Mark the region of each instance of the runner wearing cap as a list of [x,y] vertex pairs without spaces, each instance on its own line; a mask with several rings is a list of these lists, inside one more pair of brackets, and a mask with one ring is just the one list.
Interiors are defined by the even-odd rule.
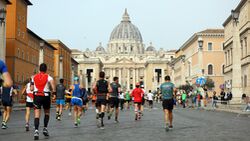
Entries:
[[74,85],[71,86],[70,91],[72,91],[72,96],[71,103],[73,107],[74,105],[74,123],[75,127],[78,127],[80,123],[80,118],[82,114],[83,98],[82,88],[84,88],[79,84],[79,80],[78,77],[75,77],[74,80]]
[[141,111],[142,97],[144,92],[143,91],[140,87],[140,83],[136,83],[136,88],[132,91],[131,96],[133,98],[134,98],[135,116],[135,120],[141,119]]

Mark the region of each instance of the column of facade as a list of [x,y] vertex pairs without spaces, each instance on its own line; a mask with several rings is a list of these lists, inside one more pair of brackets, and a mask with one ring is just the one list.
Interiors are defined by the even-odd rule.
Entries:
[[137,82],[141,81],[140,80],[139,72],[139,68],[136,68],[137,74],[136,72],[137,78]]
[[233,50],[231,52],[231,56],[230,56],[232,60],[232,93],[233,94],[235,98],[241,97],[242,91],[242,83],[241,79],[242,74],[241,65],[241,56],[240,43],[239,26],[236,22],[233,22]]
[[121,83],[122,77],[121,79],[122,73],[122,68],[119,68],[119,81],[120,85]]
[[136,77],[135,79],[136,76],[135,69],[133,69],[133,88],[135,87],[136,81]]
[[130,69],[128,68],[126,69],[127,73],[127,84],[126,82],[127,86],[127,90],[131,89],[130,88]]
[[143,80],[144,84],[144,88],[147,89],[147,82],[146,84],[147,80],[146,70],[147,69],[143,68],[144,73]]
[[162,70],[161,79],[160,83],[161,82],[160,84],[162,84],[164,81],[165,74],[164,69],[160,69]]
[[88,88],[88,83],[87,72],[87,68],[84,74],[83,73],[85,80],[85,88]]

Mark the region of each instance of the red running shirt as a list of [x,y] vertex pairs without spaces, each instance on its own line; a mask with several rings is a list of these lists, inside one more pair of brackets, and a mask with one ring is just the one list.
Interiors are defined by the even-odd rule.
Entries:
[[53,78],[47,74],[45,73],[40,72],[39,74],[36,74],[32,80],[32,81],[34,84],[34,89],[35,95],[40,96],[49,96],[50,89],[49,88],[49,83],[52,79],[53,81]]
[[142,102],[142,97],[144,93],[142,89],[140,88],[136,88],[132,91],[131,96],[134,97],[134,102]]

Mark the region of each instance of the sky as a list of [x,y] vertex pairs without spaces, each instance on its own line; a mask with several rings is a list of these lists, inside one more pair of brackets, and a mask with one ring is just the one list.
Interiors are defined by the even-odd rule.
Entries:
[[236,8],[240,0],[29,0],[34,4],[28,8],[28,28],[29,28],[41,37],[45,39],[59,39],[71,49],[78,49],[83,51],[87,48],[94,51],[101,41],[103,45],[106,49],[110,35],[115,26],[119,24],[122,18],[125,8],[127,8],[132,23],[138,27],[142,35],[143,41],[146,47],[147,47],[151,41],[156,49],[163,48],[166,50],[179,49],[183,43],[191,37],[195,33],[210,28],[223,28],[222,24],[227,19],[230,14],[232,9]]

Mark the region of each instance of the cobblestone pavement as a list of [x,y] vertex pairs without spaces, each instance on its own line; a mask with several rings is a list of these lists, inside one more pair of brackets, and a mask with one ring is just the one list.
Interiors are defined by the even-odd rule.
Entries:
[[[164,141],[169,140],[178,141],[182,140],[189,141],[234,141],[238,140],[243,141],[249,141],[250,139],[249,132],[250,134],[250,118],[243,116],[237,116],[237,114],[225,112],[221,112],[200,110],[178,108],[174,110],[174,129],[166,133],[164,129],[163,114],[159,104],[157,107],[150,111],[146,108],[142,120],[138,121],[134,121],[134,114],[132,110],[121,111],[120,119],[120,123],[116,124],[112,118],[109,122],[105,116],[105,129],[103,130],[97,128],[95,123],[95,112],[93,109],[89,109],[81,120],[81,124],[78,128],[74,128],[73,124],[72,117],[68,116],[68,113],[64,112],[64,116],[62,117],[62,121],[55,121],[55,109],[52,110],[49,126],[50,137],[46,140],[40,131],[40,140],[57,141],[135,141]],[[24,126],[24,115],[25,111],[14,111],[8,124],[8,129],[4,130],[0,129],[0,141],[8,140],[11,141],[24,141],[33,140],[33,130],[26,132]],[[41,119],[40,124],[43,125],[43,119]],[[33,117],[30,124],[33,126]]]

